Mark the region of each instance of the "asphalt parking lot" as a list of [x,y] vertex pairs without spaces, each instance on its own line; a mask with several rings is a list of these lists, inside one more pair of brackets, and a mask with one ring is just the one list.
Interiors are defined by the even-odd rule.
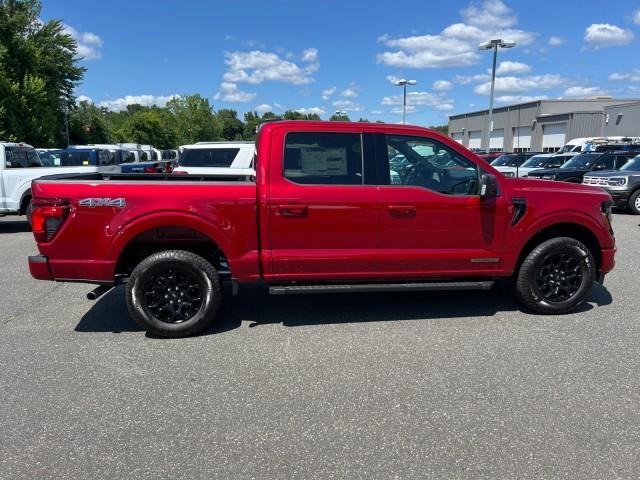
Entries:
[[251,289],[242,296],[225,300],[222,323],[203,336],[177,340],[151,339],[128,318],[121,286],[93,303],[84,298],[92,286],[38,282],[29,276],[25,257],[37,250],[24,220],[0,218],[0,478],[611,478],[640,478],[640,248],[640,217],[617,213],[615,223],[619,249],[617,269],[590,292],[589,303],[574,315],[542,317],[522,312],[503,291],[320,296],[268,297],[261,289]]

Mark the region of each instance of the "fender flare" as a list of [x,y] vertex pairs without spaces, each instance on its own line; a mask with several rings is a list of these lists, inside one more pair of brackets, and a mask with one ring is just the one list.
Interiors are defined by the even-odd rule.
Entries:
[[129,243],[139,235],[154,228],[174,226],[188,228],[198,231],[209,238],[218,245],[230,262],[233,262],[227,255],[232,255],[233,249],[222,229],[213,223],[204,219],[200,216],[192,213],[181,211],[167,210],[169,211],[159,211],[132,219],[120,228],[114,235],[113,240],[110,245],[107,257],[115,261],[119,258],[123,251]]

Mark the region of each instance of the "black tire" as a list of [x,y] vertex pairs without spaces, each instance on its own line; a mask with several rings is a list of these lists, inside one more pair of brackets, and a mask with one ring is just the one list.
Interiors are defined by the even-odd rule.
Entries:
[[586,246],[577,240],[569,237],[560,237],[547,240],[539,244],[528,254],[517,273],[515,284],[515,293],[520,302],[529,309],[538,313],[547,314],[562,314],[570,312],[584,301],[595,281],[596,275],[596,265],[592,254]]
[[25,214],[28,222],[31,227],[32,225],[32,213],[33,211],[32,200],[30,197],[25,208]]
[[628,206],[629,210],[632,214],[639,215],[640,215],[640,190],[636,190],[630,197],[628,202]]
[[132,272],[126,290],[126,301],[129,312],[133,319],[151,334],[162,337],[181,337],[195,334],[207,328],[215,319],[221,305],[221,291],[218,273],[212,264],[202,257],[191,252],[179,250],[168,250],[153,254],[141,261]]

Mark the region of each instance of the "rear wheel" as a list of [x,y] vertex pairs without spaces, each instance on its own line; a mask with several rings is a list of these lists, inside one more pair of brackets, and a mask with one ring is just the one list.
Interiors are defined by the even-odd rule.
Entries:
[[587,247],[576,239],[565,237],[559,237],[542,242],[529,253],[522,264],[517,275],[515,288],[518,299],[527,307],[536,312],[546,314],[560,314],[567,313],[575,309],[587,296],[595,280],[596,274],[596,266],[593,256]]
[[202,257],[190,252],[179,250],[169,250],[156,253],[146,258],[135,267],[128,282],[126,300],[130,314],[141,326],[154,335],[165,337],[180,337],[195,334],[207,328],[215,319],[221,303],[221,292],[218,274],[213,265]]
[[629,200],[628,205],[630,212],[636,215],[640,215],[640,190],[636,190],[630,197]]

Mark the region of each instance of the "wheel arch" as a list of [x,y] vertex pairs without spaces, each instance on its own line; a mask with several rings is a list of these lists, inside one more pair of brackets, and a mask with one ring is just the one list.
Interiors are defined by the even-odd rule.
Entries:
[[20,215],[25,215],[30,200],[31,200],[32,196],[32,192],[30,187],[29,187],[21,194],[19,206],[19,211]]
[[515,267],[515,272],[518,272],[524,260],[533,249],[542,242],[552,238],[563,237],[573,238],[584,244],[590,251],[593,256],[598,270],[602,264],[602,254],[600,241],[590,228],[579,222],[568,221],[564,222],[553,223],[538,230],[532,234],[521,249]]
[[154,253],[165,250],[185,250],[202,256],[208,260],[223,274],[230,273],[231,263],[228,259],[228,255],[233,256],[233,249],[220,230],[214,225],[195,215],[181,213],[179,214],[155,214],[131,223],[119,231],[111,247],[110,257],[115,261],[115,276],[127,276],[142,259]]

